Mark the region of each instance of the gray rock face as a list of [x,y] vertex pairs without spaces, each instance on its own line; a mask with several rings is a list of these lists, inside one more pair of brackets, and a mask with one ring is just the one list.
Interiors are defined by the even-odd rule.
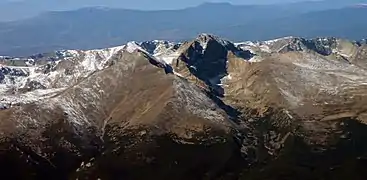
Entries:
[[[333,53],[333,49],[337,48],[337,39],[335,38],[317,38],[313,39],[295,38],[291,38],[289,39],[283,40],[283,42],[280,41],[275,43],[286,43],[283,48],[282,48],[278,51],[284,53],[286,52],[293,51],[313,51],[322,55],[327,56]],[[275,45],[273,44],[273,46],[277,46]]]

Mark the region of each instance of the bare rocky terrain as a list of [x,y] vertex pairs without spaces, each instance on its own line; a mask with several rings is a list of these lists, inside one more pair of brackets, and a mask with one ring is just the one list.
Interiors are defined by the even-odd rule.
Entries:
[[267,41],[234,43],[211,34],[200,34],[196,39],[181,43],[174,43],[166,41],[132,42],[117,47],[93,50],[68,50],[36,55],[24,58],[0,57],[0,168],[4,171],[0,175],[2,179],[276,179],[367,179],[365,174],[367,146],[364,141],[367,137],[367,45],[365,41],[352,41],[335,38],[323,38],[307,39],[296,37],[288,37]]

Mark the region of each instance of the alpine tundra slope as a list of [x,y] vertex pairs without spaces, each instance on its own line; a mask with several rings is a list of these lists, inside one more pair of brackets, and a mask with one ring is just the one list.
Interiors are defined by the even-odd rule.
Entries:
[[201,34],[191,41],[179,43],[158,40],[146,42],[130,42],[122,46],[93,50],[66,50],[34,55],[30,57],[0,57],[0,149],[0,159],[1,177],[7,179],[213,179],[366,179],[367,127],[367,45],[365,40],[351,41],[335,38],[323,38],[307,39],[296,37],[287,37],[268,41],[233,43],[211,34]]

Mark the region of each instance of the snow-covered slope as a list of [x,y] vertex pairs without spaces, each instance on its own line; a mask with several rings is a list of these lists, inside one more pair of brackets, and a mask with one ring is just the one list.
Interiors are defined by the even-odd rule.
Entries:
[[[84,51],[80,50],[64,50],[55,52],[57,58],[46,57],[42,56],[42,60],[47,59],[46,63],[38,58],[21,58],[1,57],[0,62],[3,62],[0,67],[0,107],[8,107],[15,104],[34,102],[58,93],[76,83],[82,79],[87,77],[95,72],[102,70],[110,66],[114,60],[121,52],[125,51],[132,53],[139,51],[144,53],[163,65],[171,63],[173,59],[178,57],[176,51],[179,45],[165,41],[156,41],[144,42],[140,43],[134,42],[130,42],[125,45],[102,49],[88,50]],[[7,65],[14,61],[23,63],[22,65],[14,66]]]

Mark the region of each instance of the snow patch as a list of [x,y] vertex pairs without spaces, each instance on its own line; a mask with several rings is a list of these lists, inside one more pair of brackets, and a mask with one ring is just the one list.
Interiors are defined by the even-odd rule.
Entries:
[[177,52],[172,53],[164,54],[160,52],[153,55],[153,56],[159,60],[165,62],[167,64],[172,64],[173,60],[177,59],[178,58],[180,54]]
[[289,40],[295,38],[292,36],[286,36],[288,37],[284,37],[270,40],[265,41],[263,42],[267,45],[272,45],[277,42],[285,40]]

